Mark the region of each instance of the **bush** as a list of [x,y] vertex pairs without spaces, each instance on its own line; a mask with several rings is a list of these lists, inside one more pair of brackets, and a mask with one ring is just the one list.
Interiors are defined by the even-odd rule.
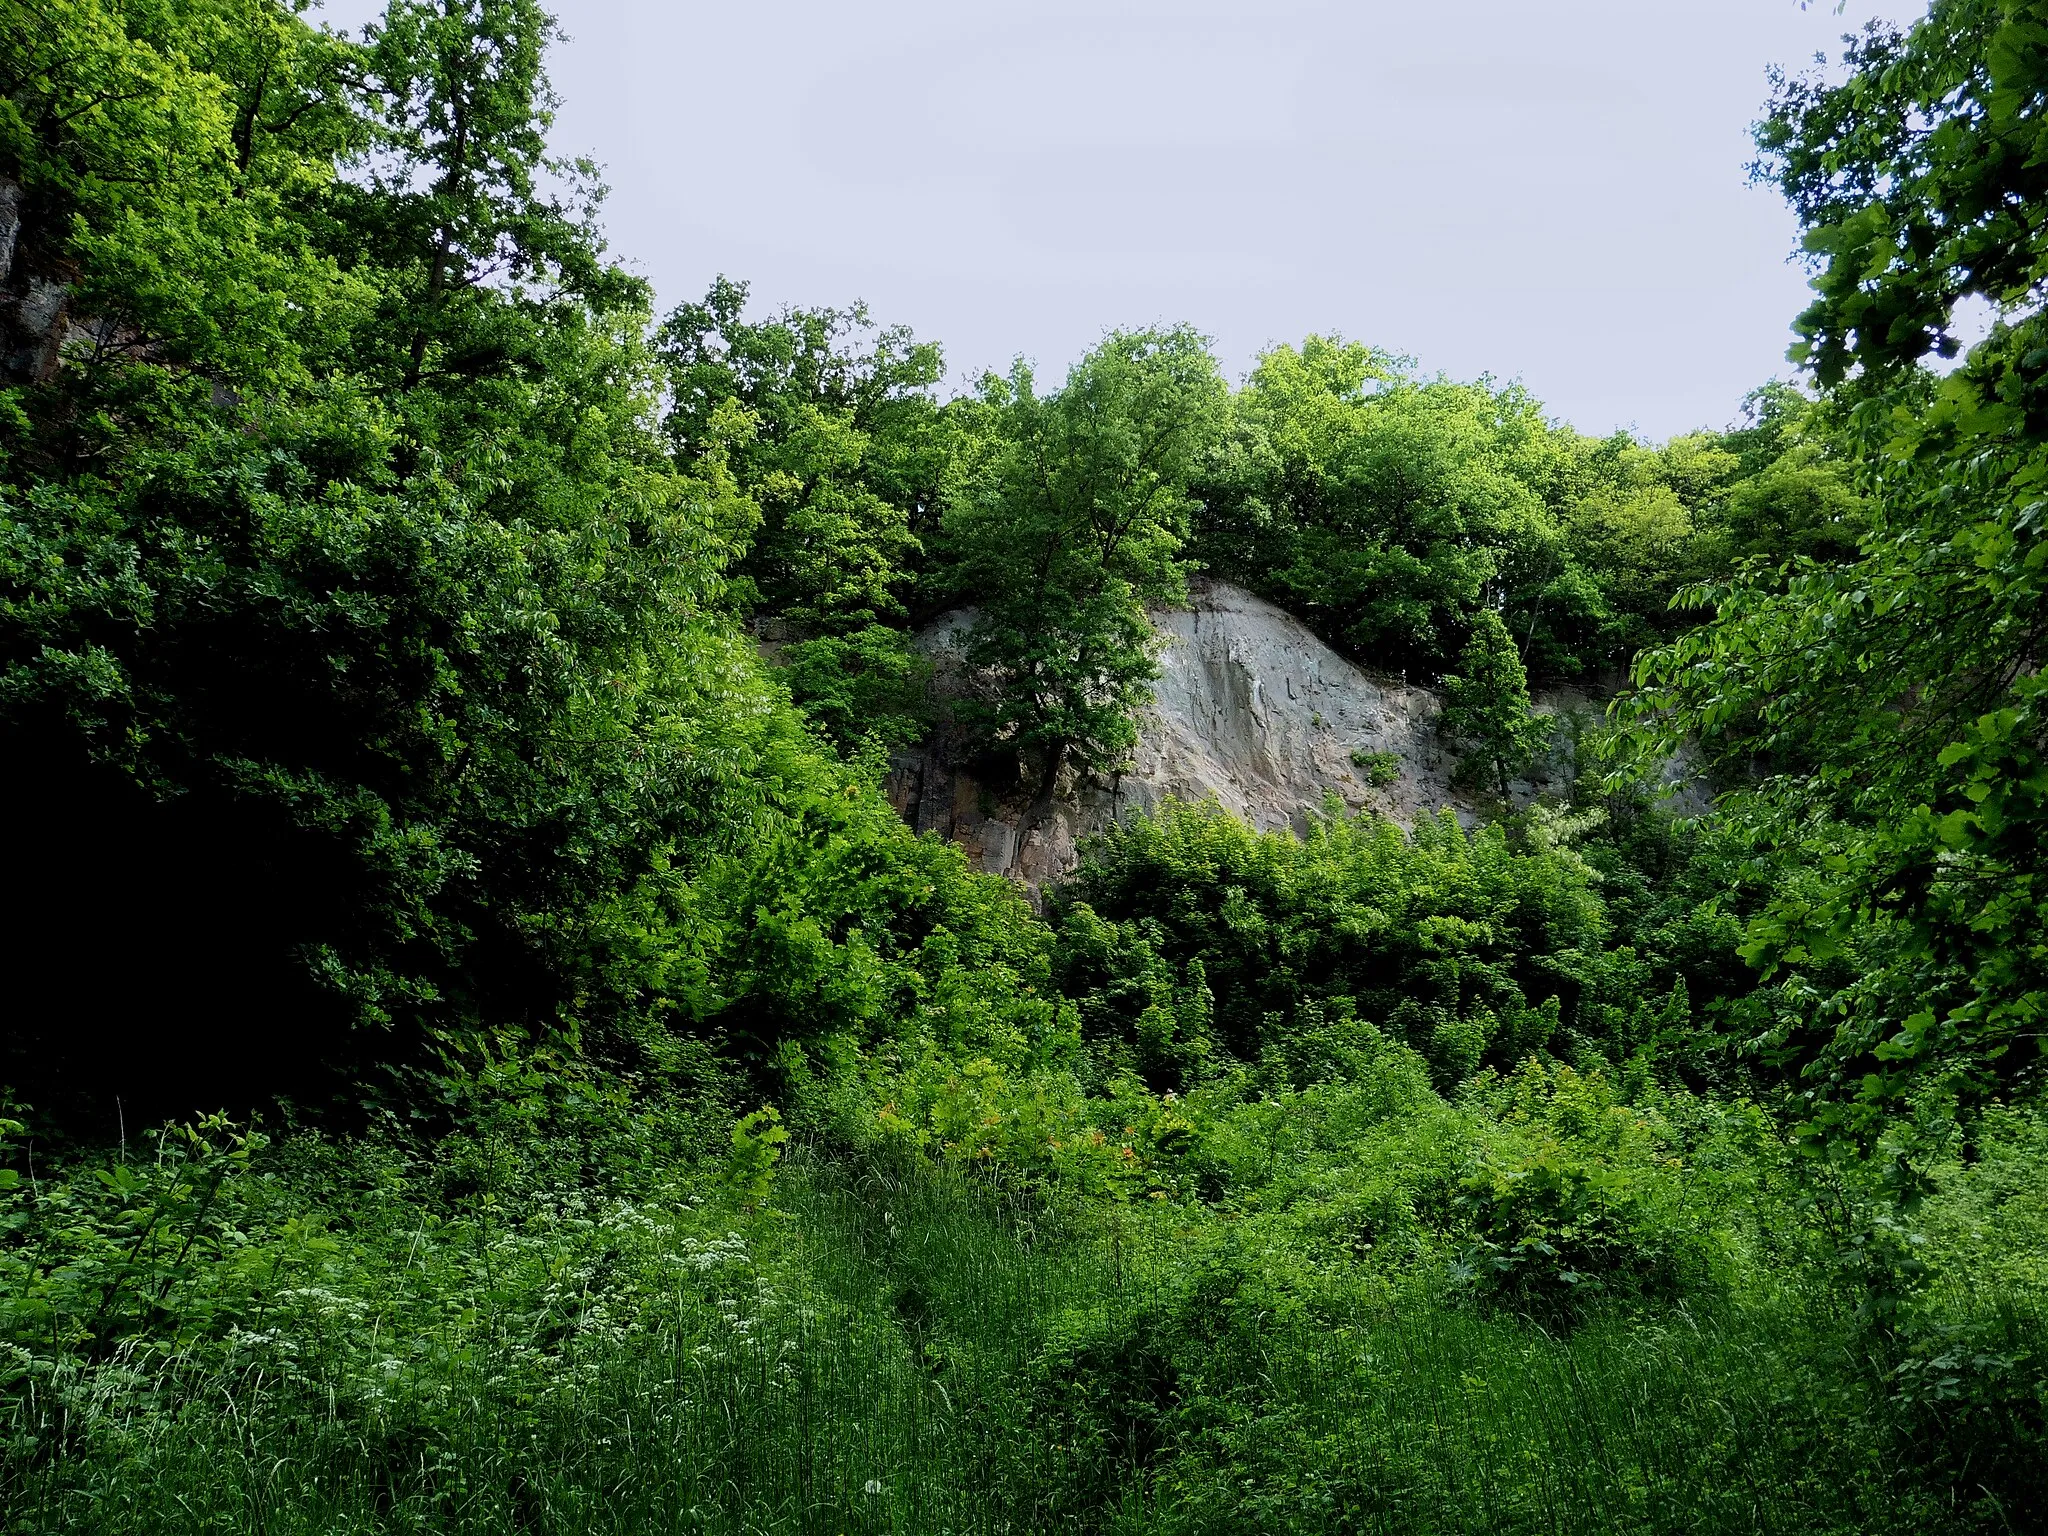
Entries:
[[1048,902],[1059,936],[1053,959],[1055,983],[1080,1009],[1084,1035],[1096,1049],[1158,1064],[1159,1086],[1181,1086],[1229,1060],[1248,1062],[1329,1020],[1368,1019],[1436,1061],[1448,1085],[1487,1061],[1506,1066],[1558,1034],[1601,1044],[1616,1040],[1634,995],[1633,956],[1607,950],[1605,915],[1588,866],[1569,848],[1513,845],[1499,828],[1465,832],[1448,813],[1408,831],[1369,815],[1350,817],[1333,801],[1304,837],[1257,833],[1218,808],[1167,803],[1155,816],[1132,818],[1090,843],[1075,874]]
[[1466,1179],[1460,1198],[1474,1232],[1458,1272],[1485,1301],[1547,1320],[1576,1318],[1594,1300],[1605,1295],[1666,1296],[1678,1290],[1680,1277],[1665,1235],[1649,1227],[1625,1176],[1577,1162],[1552,1147],[1510,1166],[1489,1165]]
[[1389,751],[1369,751],[1360,748],[1351,754],[1351,762],[1364,772],[1368,783],[1375,788],[1386,789],[1399,782],[1401,774],[1401,761],[1399,754]]

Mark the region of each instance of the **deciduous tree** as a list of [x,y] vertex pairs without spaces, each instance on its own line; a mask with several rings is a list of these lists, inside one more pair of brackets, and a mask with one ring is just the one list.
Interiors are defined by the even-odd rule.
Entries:
[[[1715,621],[1640,661],[1638,716],[1667,742],[1686,731],[1771,774],[1738,801],[1763,836],[1827,875],[1793,884],[1751,927],[1746,953],[1779,981],[1762,1048],[1796,1072],[1816,1132],[1874,1143],[1945,1102],[1977,1100],[2041,1082],[2048,1059],[2048,698],[2041,673],[2048,622],[2048,317],[2039,275],[2048,256],[2048,39],[2039,6],[1998,0],[1940,0],[1909,30],[1873,25],[1848,50],[1846,79],[1785,79],[1759,136],[1765,172],[1779,182],[1804,224],[1815,292],[1795,351],[1844,410],[1863,464],[1871,518],[1854,562],[1794,561],[1689,595],[1716,608]],[[1958,353],[1959,305],[1975,298],[1996,315],[1990,335],[1943,377],[1925,363]]]
[[969,721],[983,742],[1015,753],[1037,771],[1042,800],[1070,762],[1088,771],[1112,768],[1136,742],[1133,715],[1154,672],[1152,632],[1145,605],[1176,601],[1183,596],[1186,565],[1180,554],[1189,503],[1187,487],[1217,434],[1228,394],[1204,339],[1188,327],[1114,333],[1073,368],[1060,391],[1042,396],[1027,365],[984,381],[981,396],[982,443],[957,474],[943,523],[953,579],[981,608],[966,647],[966,659],[996,680],[992,696],[969,706]]

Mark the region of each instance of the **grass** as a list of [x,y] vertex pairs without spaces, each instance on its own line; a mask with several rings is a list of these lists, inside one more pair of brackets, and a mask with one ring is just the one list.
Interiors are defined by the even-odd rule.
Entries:
[[4,1528],[24,1532],[864,1532],[1918,1532],[1957,1524],[1938,1487],[1906,1470],[1818,1318],[1793,1305],[1598,1317],[1568,1334],[1447,1304],[1424,1288],[1371,1304],[1278,1289],[1222,1219],[1190,1207],[1063,1209],[944,1171],[847,1173],[796,1161],[769,1210],[649,1201],[582,1222],[448,1224],[425,1246],[472,1255],[467,1290],[433,1281],[419,1260],[407,1341],[360,1349],[365,1334],[399,1327],[395,1305],[347,1307],[344,1266],[228,1354],[109,1358],[11,1398]]

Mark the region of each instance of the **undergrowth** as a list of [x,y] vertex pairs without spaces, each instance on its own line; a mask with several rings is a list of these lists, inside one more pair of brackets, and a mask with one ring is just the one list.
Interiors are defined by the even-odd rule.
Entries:
[[[1905,1531],[2039,1528],[2027,1495],[2040,1428],[2043,1193],[2026,1175],[2048,1131],[2010,1115],[1905,1228],[1855,1222],[1856,1196],[1779,1152],[1759,1121],[1561,1071],[1529,1071],[1449,1104],[1391,1047],[1379,1070],[1303,1092],[1183,1101],[1192,1158],[1237,1169],[1223,1194],[1114,1198],[875,1143],[777,1145],[754,1126],[715,1152],[697,1125],[621,1121],[608,1137],[464,1134],[429,1145],[284,1133],[271,1144],[217,1120],[164,1136],[147,1158],[87,1163],[7,1189],[3,1482],[7,1531],[1582,1531]],[[1880,1267],[1892,1285],[1840,1283],[1850,1261]],[[1630,1233],[1625,1260],[1600,1248],[1614,1230]],[[1288,1156],[1263,1159],[1278,1122]]]

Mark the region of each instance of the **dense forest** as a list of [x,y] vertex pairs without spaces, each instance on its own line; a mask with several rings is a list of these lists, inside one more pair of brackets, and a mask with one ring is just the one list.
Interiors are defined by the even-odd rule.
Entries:
[[[1234,382],[1192,326],[1113,331],[1057,380],[1021,362],[952,390],[942,348],[862,306],[764,306],[736,279],[667,311],[603,242],[597,167],[550,151],[552,18],[533,0],[397,0],[357,37],[320,26],[290,0],[0,0],[0,776],[9,810],[0,1073],[0,1531],[2005,1532],[2048,1530],[2048,596],[2048,9],[2034,0],[1939,0],[1909,29],[1872,25],[1815,74],[1775,77],[1754,168],[1798,213],[1813,286],[1785,381],[1729,403],[1732,425],[1657,442],[1577,434],[1517,385],[1450,379],[1336,334],[1272,348]],[[890,808],[883,776],[934,728],[930,622],[968,610],[953,724],[989,784],[1042,805],[1128,760],[1158,663],[1153,623],[1199,573],[1251,588],[1360,663],[1435,691],[1470,804],[1407,826],[1331,803],[1300,832],[1257,832],[1211,803],[1127,816],[1042,893],[987,874]],[[1614,698],[1564,789],[1508,793],[1548,738],[1531,691],[1571,682]],[[1660,791],[1680,749],[1708,776],[1714,809],[1682,816]]]

